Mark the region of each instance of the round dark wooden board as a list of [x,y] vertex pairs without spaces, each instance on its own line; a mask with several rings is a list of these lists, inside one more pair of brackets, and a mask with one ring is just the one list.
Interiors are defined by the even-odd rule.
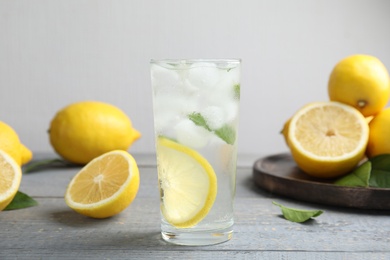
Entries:
[[332,180],[327,180],[317,179],[307,175],[300,170],[295,163],[291,155],[286,153],[269,156],[259,159],[254,163],[253,170],[253,177],[256,185],[263,189],[273,193],[285,196],[299,200],[330,205],[336,206],[367,209],[379,209],[390,210],[390,189],[378,188],[344,187],[332,184]]

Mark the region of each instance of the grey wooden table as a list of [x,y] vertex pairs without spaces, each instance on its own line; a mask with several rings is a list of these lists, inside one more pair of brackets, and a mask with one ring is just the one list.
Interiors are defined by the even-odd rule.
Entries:
[[[157,176],[154,156],[142,155],[135,155],[141,173],[141,186],[135,201],[124,211],[118,215],[108,219],[98,220],[85,217],[74,212],[65,204],[63,196],[68,183],[80,168],[75,167],[46,169],[38,172],[24,174],[20,190],[32,196],[39,202],[39,206],[18,210],[0,212],[0,259],[157,259],[161,258],[172,259],[354,259],[390,259],[390,211],[364,210],[340,208],[302,202],[268,193],[255,186],[252,177],[252,158],[240,160],[237,176],[237,193],[235,203],[235,232],[231,241],[213,246],[193,247],[171,245],[161,240],[159,232],[159,196],[157,186]],[[273,205],[271,201],[276,201],[290,207],[325,210],[324,214],[303,224],[289,222],[282,217],[279,208]]]

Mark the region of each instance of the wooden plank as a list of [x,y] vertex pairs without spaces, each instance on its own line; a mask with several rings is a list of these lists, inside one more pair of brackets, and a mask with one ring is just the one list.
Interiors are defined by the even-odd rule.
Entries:
[[[81,168],[77,166],[65,166],[61,167],[55,167],[42,170],[35,172],[27,173],[23,174],[20,190],[32,196],[39,197],[63,197],[67,186],[72,178]],[[154,157],[143,155],[138,155],[136,160],[139,166],[141,186],[139,193],[136,197],[153,197],[158,196],[157,169],[153,162]],[[252,183],[252,172],[251,167],[241,167],[237,169],[237,183],[244,182]],[[246,193],[248,192],[243,189],[237,184],[237,196],[240,196],[241,192]],[[48,156],[43,159],[54,158],[49,156]]]
[[130,249],[110,251],[102,250],[97,248],[93,250],[82,250],[78,249],[70,250],[41,250],[38,252],[20,248],[18,249],[5,249],[0,252],[0,258],[4,260],[11,259],[27,259],[31,260],[38,259],[67,259],[71,260],[78,259],[107,259],[111,260],[116,259],[224,259],[248,259],[271,260],[279,259],[316,260],[360,260],[364,259],[377,260],[389,259],[387,253],[367,252],[352,253],[350,252],[307,252],[285,251],[230,251],[226,250],[220,251],[185,251],[181,250],[171,251],[145,250],[138,250]]
[[[101,220],[92,219],[79,215],[68,208],[63,200],[58,198],[38,198],[40,206],[21,210],[2,212],[0,216],[0,233],[4,240],[0,240],[0,249],[21,248],[36,250],[45,249],[49,250],[74,249],[92,250],[96,248],[110,250],[133,249],[178,250],[177,246],[168,245],[160,239],[159,228],[159,210],[158,199],[144,198],[137,200],[127,209],[122,213],[112,218]],[[260,197],[256,198],[236,198],[236,222],[234,238],[229,242],[211,247],[197,247],[197,250],[203,250],[212,251],[216,250],[257,251],[276,251],[281,250],[292,251],[383,252],[389,252],[388,245],[390,241],[390,219],[387,215],[376,212],[364,213],[341,211],[326,209],[324,214],[317,219],[304,224],[293,223],[282,218],[278,208],[271,206],[271,199]],[[279,198],[279,202],[297,207],[302,206]],[[184,251],[193,249],[188,247],[183,247]]]
[[[71,259],[84,258],[114,259],[119,258],[160,258],[164,257],[181,258],[206,258],[224,259],[232,257],[255,259],[381,259],[390,258],[390,224],[389,211],[348,209],[303,202],[275,195],[260,189],[253,183],[251,167],[237,169],[237,193],[235,203],[236,224],[233,239],[226,243],[205,247],[196,247],[174,246],[162,241],[160,234],[159,196],[157,186],[157,173],[155,167],[146,164],[140,167],[141,177],[141,187],[133,204],[122,213],[109,219],[98,220],[85,217],[74,212],[66,206],[63,197],[67,185],[71,178],[79,169],[75,168],[57,169],[23,175],[21,190],[35,197],[40,206],[19,210],[0,212],[0,259],[17,258]],[[285,205],[298,208],[321,209],[326,212],[314,220],[301,224],[286,221],[280,214],[280,209],[272,204],[273,200]]]

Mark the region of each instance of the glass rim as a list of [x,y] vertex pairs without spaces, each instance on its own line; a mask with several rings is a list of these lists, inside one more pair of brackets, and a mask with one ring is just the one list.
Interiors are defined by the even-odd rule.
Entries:
[[237,64],[241,63],[242,60],[239,58],[233,58],[207,59],[201,59],[203,58],[196,59],[190,58],[192,59],[187,59],[183,58],[185,59],[151,59],[150,62],[152,64],[159,64],[174,63],[181,64],[179,63],[186,64],[191,64],[203,62],[214,63],[222,63]]

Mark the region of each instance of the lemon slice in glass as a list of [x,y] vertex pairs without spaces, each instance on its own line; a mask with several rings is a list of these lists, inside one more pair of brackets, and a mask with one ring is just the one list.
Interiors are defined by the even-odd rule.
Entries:
[[214,203],[217,192],[217,180],[216,175],[212,167],[206,159],[197,152],[185,146],[163,137],[159,137],[157,141],[158,166],[159,182],[161,194],[161,211],[167,222],[178,228],[189,228],[194,226],[207,216]]

